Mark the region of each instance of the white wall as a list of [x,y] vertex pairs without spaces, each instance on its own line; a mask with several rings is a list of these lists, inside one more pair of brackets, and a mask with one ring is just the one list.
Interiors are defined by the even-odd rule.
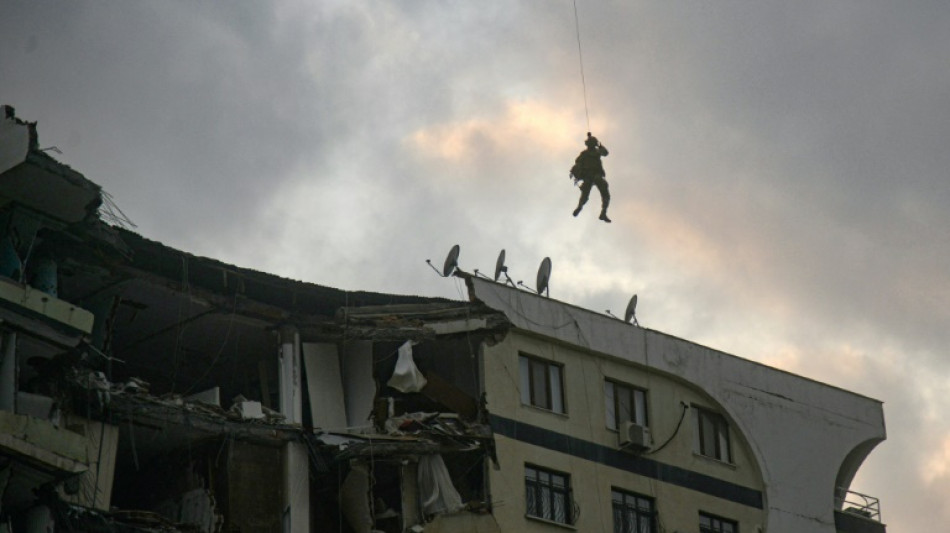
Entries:
[[329,431],[343,431],[347,425],[344,401],[343,384],[337,347],[336,343],[303,343],[302,347],[313,426]]
[[341,361],[346,407],[346,417],[347,425],[351,430],[363,428],[372,429],[374,423],[368,418],[372,412],[376,391],[376,386],[373,376],[373,350],[371,341],[349,341],[344,346],[344,353]]
[[0,174],[23,162],[25,160],[29,150],[29,130],[28,126],[18,124],[12,119],[0,117]]

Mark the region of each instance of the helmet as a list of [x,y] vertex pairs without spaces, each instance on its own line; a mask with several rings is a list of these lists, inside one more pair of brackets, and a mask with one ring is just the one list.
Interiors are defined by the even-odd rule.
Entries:
[[598,146],[599,142],[597,138],[593,136],[592,136],[590,132],[587,133],[587,138],[585,141],[585,145],[588,147],[594,147]]

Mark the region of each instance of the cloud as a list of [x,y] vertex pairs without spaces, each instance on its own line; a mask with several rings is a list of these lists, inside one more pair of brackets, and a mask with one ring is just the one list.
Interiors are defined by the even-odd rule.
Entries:
[[532,151],[532,157],[543,157],[568,152],[579,144],[571,129],[573,118],[570,112],[543,102],[529,101],[508,102],[503,116],[487,117],[481,115],[458,122],[435,125],[413,132],[408,142],[419,157],[435,156],[460,165],[479,165],[479,161],[489,162],[502,158],[509,160],[524,156],[528,146]]
[[[231,263],[343,288],[464,298],[456,282],[436,277],[423,261],[439,262],[453,244],[461,244],[463,268],[490,270],[499,249],[506,248],[512,278],[531,284],[541,258],[552,257],[552,296],[594,310],[622,310],[632,293],[638,293],[641,324],[884,400],[890,435],[858,474],[863,489],[880,497],[891,529],[924,529],[947,493],[946,383],[950,282],[949,204],[950,70],[946,68],[950,13],[938,3],[857,2],[736,5],[722,3],[664,2],[579,5],[583,83],[571,3],[519,2],[486,5],[451,2],[105,3],[11,2],[0,19],[0,98],[29,120],[39,120],[41,143],[62,148],[65,161],[105,187],[147,237]],[[613,199],[610,226],[587,212],[571,217],[578,193],[566,176],[589,127],[611,149],[605,161]]]
[[932,455],[927,458],[926,462],[921,471],[921,476],[925,483],[932,485],[939,483],[950,484],[950,433],[943,435],[939,442],[939,445]]

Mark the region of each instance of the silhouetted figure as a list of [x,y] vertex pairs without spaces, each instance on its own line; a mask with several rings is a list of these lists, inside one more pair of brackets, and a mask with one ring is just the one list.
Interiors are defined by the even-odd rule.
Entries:
[[588,131],[585,143],[587,148],[579,154],[570,172],[575,182],[580,181],[581,195],[577,207],[572,214],[576,217],[580,213],[583,207],[588,200],[592,187],[596,186],[601,196],[602,207],[599,219],[608,223],[612,221],[607,217],[607,210],[610,200],[608,184],[605,178],[605,172],[600,157],[608,155],[608,150]]

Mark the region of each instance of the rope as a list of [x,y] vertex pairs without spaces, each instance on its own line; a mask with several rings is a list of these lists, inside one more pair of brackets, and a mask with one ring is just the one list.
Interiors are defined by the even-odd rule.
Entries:
[[587,127],[587,131],[591,131],[587,96],[586,81],[584,73],[583,58],[581,45],[578,14],[577,11],[577,4],[576,0],[573,0],[573,4],[575,20],[575,25],[578,48],[580,71],[582,83],[584,99],[585,112]]

